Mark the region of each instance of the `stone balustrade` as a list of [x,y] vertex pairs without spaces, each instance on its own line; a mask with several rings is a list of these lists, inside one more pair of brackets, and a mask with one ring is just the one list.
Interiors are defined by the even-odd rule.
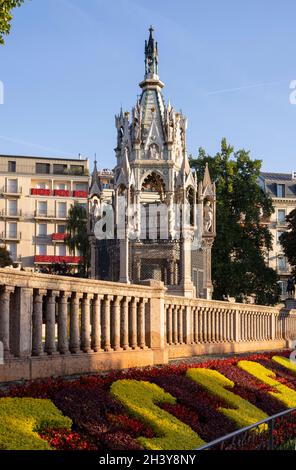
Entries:
[[265,350],[286,347],[291,339],[296,339],[296,311],[281,308],[194,299],[167,295],[163,283],[151,280],[139,285],[133,285],[30,273],[7,269],[0,269],[0,338],[4,351],[4,365],[0,365],[0,381],[5,381],[84,373],[121,368],[167,363],[170,358],[183,357],[201,354]]

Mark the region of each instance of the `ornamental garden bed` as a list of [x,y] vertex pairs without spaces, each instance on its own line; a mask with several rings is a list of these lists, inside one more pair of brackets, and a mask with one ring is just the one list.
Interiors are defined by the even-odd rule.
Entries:
[[[57,379],[34,381],[0,392],[0,449],[7,450],[35,449],[82,450],[190,450],[241,428],[255,423],[277,413],[296,406],[296,365],[289,360],[289,351],[273,353],[255,354],[247,356],[201,362],[122,371],[81,377],[75,380]],[[296,440],[296,422],[290,421],[275,427],[274,438],[276,446],[281,447]],[[267,426],[263,424],[255,436],[245,448],[254,449],[267,433]]]

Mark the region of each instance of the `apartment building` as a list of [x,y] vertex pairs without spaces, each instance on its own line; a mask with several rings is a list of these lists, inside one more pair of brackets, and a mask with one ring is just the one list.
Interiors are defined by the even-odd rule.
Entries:
[[89,160],[54,158],[48,158],[0,155],[0,243],[6,247],[15,263],[27,269],[38,270],[41,266],[63,261],[74,266],[79,263],[79,254],[72,256],[63,242],[66,235],[66,221],[68,212],[72,204],[79,204],[87,207],[87,203],[89,183]]
[[271,196],[275,211],[267,222],[266,221],[273,236],[273,247],[269,254],[268,262],[270,267],[276,269],[280,277],[280,284],[282,292],[282,298],[286,297],[287,280],[291,274],[291,269],[285,256],[279,239],[282,233],[287,230],[286,216],[294,209],[296,208],[296,172],[292,172],[291,174],[283,173],[269,173],[263,172],[260,176],[259,182],[262,189]]

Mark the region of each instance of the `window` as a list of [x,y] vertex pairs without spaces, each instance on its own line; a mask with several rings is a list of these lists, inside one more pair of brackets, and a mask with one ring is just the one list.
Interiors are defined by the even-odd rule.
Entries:
[[8,205],[8,215],[12,216],[16,216],[17,214],[17,200],[12,200],[12,199],[7,201]]
[[85,183],[77,183],[75,184],[74,185],[74,190],[77,191],[86,191],[87,193],[88,189],[88,185]]
[[8,172],[13,173],[17,172],[16,171],[16,162],[14,161],[8,161]]
[[286,269],[286,259],[283,255],[279,255],[278,258],[278,270],[281,271],[285,271]]
[[18,180],[16,179],[8,179],[7,182],[7,191],[10,193],[17,193],[18,187]]
[[7,245],[7,249],[9,253],[12,260],[15,261],[16,261],[17,257],[17,244],[15,243],[11,243]]
[[277,219],[278,223],[283,223],[281,224],[285,223],[286,219],[285,220],[286,216],[286,212],[285,209],[279,209],[278,211],[278,215]]
[[277,244],[278,244],[282,243],[280,242],[280,238],[283,233],[285,233],[285,231],[280,230],[278,231],[277,232]]
[[283,184],[277,184],[277,197],[285,197],[285,185]]
[[46,163],[36,163],[36,173],[39,174],[50,174],[50,164]]
[[74,175],[83,175],[84,173],[84,166],[82,165],[71,165],[70,168],[70,173]]
[[43,223],[42,224],[38,224],[37,236],[42,237],[48,236],[47,235],[47,224]]
[[65,164],[54,164],[53,167],[53,173],[56,174],[67,174],[67,165]]
[[62,234],[64,234],[66,231],[66,226],[64,225],[58,225],[57,228],[57,233]]
[[36,186],[38,190],[39,189],[48,189],[48,185],[44,182],[38,182]]
[[59,245],[57,248],[57,255],[60,256],[66,256],[66,246],[64,245]]
[[38,215],[45,216],[47,215],[47,201],[38,201],[37,206],[37,211]]
[[36,253],[37,255],[46,256],[47,254],[47,245],[36,245]]
[[58,190],[66,190],[66,184],[64,183],[59,183],[55,185],[55,189]]
[[16,238],[17,236],[17,223],[15,222],[9,222],[7,226],[7,233],[10,239],[11,238]]
[[58,203],[57,204],[57,217],[66,218],[67,216],[67,204],[64,202],[60,202]]

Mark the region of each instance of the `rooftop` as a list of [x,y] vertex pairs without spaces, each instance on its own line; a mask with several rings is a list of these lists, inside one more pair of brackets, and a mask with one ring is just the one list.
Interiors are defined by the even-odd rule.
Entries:
[[74,158],[58,157],[52,157],[38,156],[40,157],[35,156],[31,156],[25,155],[27,156],[15,155],[8,155],[0,154],[0,160],[2,156],[3,157],[5,158],[20,159],[31,159],[57,161],[72,161],[76,163],[79,162],[86,162],[89,160],[85,158],[83,159],[82,159],[79,157]]

